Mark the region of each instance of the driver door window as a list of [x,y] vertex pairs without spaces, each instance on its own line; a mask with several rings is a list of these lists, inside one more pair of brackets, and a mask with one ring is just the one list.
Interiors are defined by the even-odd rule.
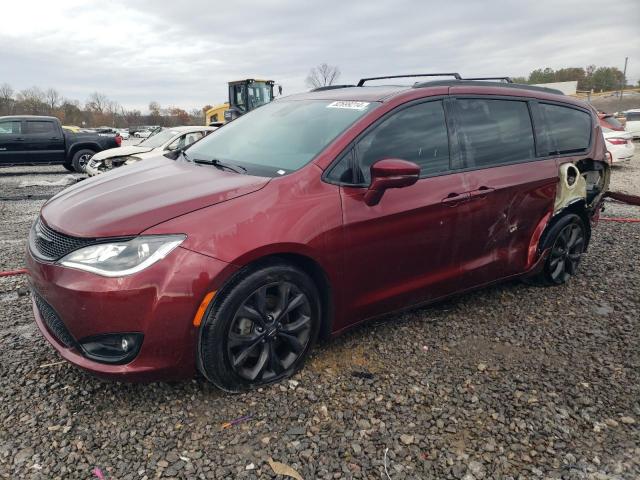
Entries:
[[375,162],[387,158],[397,158],[413,162],[421,167],[421,177],[433,176],[449,170],[449,141],[442,101],[432,101],[411,106],[391,115],[376,126],[359,141],[356,147],[357,151],[360,181],[368,185],[370,181],[370,168]]
[[6,121],[0,122],[0,134],[22,134],[21,125],[21,121],[13,121],[9,120],[11,121]]
[[181,148],[182,141],[184,140],[184,136],[181,136],[172,141],[166,148],[166,150],[173,151],[177,150],[177,149]]
[[189,133],[185,136],[184,145],[184,146],[188,146],[195,142],[199,140],[203,137],[203,133],[201,132],[191,132],[193,133]]

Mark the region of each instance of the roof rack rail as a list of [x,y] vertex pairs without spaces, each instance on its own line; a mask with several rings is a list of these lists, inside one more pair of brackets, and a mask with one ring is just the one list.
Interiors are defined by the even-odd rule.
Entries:
[[564,95],[562,91],[556,89],[525,84],[490,81],[479,81],[467,79],[452,79],[450,80],[440,80],[417,83],[412,88],[422,88],[444,86],[454,87],[459,86],[480,86],[506,88],[529,90],[532,90],[549,93],[560,95]]
[[506,83],[514,83],[511,77],[505,76],[503,77],[480,77],[466,78],[462,78],[462,80],[480,81],[495,80],[501,80],[505,82]]
[[329,85],[313,88],[315,89],[310,90],[310,92],[316,92],[329,90],[354,87],[356,86],[352,84],[343,84],[341,85]]
[[358,82],[357,86],[360,87],[364,86],[365,82],[374,80],[402,78],[421,77],[449,76],[453,77],[458,80],[461,80],[462,78],[459,73],[439,73],[419,74],[403,75],[385,76],[375,77],[363,78]]

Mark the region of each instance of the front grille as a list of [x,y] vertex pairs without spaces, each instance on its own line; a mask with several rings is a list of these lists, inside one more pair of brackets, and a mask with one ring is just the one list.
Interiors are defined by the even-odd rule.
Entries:
[[31,242],[30,242],[32,250],[35,256],[45,260],[52,261],[58,260],[73,251],[93,243],[96,243],[96,239],[90,238],[81,238],[65,235],[54,230],[48,227],[39,217],[32,228]]
[[63,321],[57,313],[38,293],[34,292],[33,295],[39,313],[51,334],[61,343],[67,347],[71,348],[76,346],[76,342],[74,338],[67,329]]

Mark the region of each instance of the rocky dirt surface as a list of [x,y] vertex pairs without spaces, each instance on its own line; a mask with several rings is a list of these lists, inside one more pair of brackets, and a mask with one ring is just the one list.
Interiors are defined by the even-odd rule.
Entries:
[[[603,222],[595,230],[590,249],[580,268],[580,274],[564,287],[540,288],[512,282],[479,291],[430,307],[370,323],[316,348],[307,366],[290,381],[240,395],[223,394],[200,378],[180,383],[126,384],[100,381],[63,362],[35,329],[25,276],[0,277],[0,478],[89,479],[97,466],[108,479],[197,478],[276,478],[268,459],[290,465],[305,479],[477,479],[488,478],[637,479],[640,471],[640,224]],[[60,186],[18,187],[24,179],[56,181],[68,174],[59,167],[0,169],[0,270],[22,267],[26,233],[44,198],[60,190]],[[631,165],[615,169],[613,187],[640,195],[640,158],[637,154]],[[640,208],[626,209],[610,201],[604,216],[640,216]],[[251,419],[223,430],[221,424],[247,414]]]

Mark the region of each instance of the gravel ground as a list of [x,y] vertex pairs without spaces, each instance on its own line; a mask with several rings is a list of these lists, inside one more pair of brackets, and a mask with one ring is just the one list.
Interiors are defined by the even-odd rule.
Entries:
[[[96,466],[110,479],[157,478],[275,478],[269,459],[292,466],[304,479],[357,478],[389,479],[438,478],[495,478],[632,479],[640,477],[640,253],[640,224],[603,222],[597,227],[579,276],[561,288],[537,288],[514,282],[486,289],[433,306],[371,323],[316,348],[306,368],[290,381],[242,395],[225,395],[199,378],[181,383],[127,384],[100,381],[63,362],[39,334],[33,322],[25,276],[0,278],[0,478],[89,479]],[[60,186],[18,187],[23,181],[61,181],[68,174],[60,166],[0,169],[0,270],[22,267],[26,233],[45,198],[60,190]],[[640,195],[640,154],[632,164],[615,168],[612,188]],[[640,216],[640,209],[609,202],[604,216]],[[221,423],[249,414],[248,421],[221,431]]]

